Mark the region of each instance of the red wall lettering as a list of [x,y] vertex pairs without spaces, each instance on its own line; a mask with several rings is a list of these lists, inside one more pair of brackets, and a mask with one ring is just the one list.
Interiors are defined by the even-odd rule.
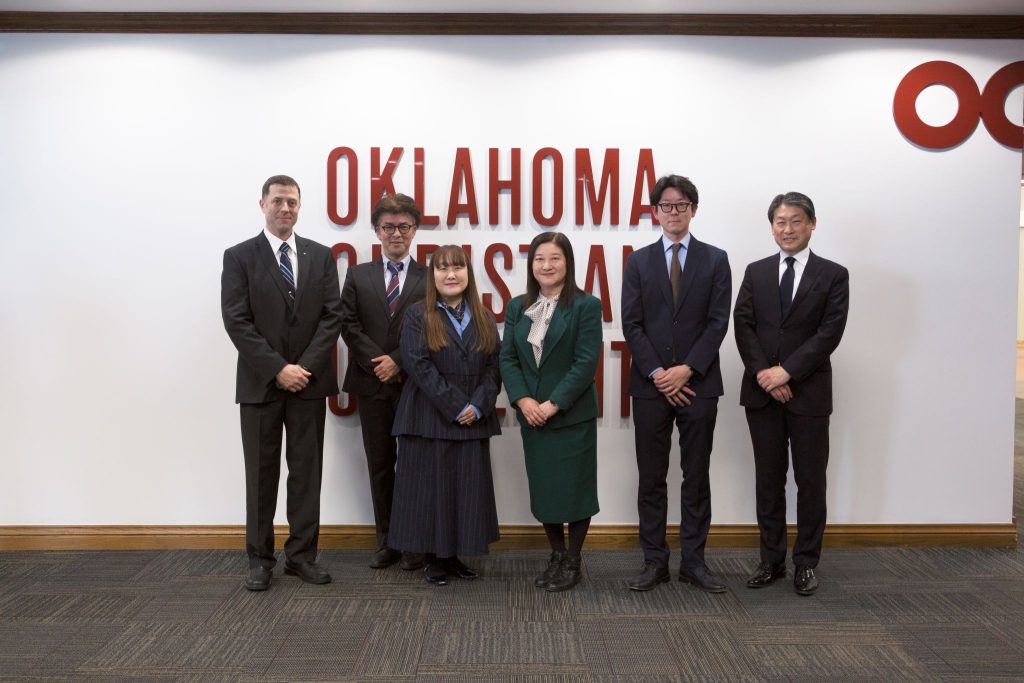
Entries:
[[613,341],[610,346],[613,352],[617,351],[621,354],[620,387],[620,417],[625,418],[630,416],[630,399],[628,391],[629,380],[631,364],[631,355],[625,341]]
[[381,151],[380,147],[371,147],[371,168],[370,191],[368,206],[373,206],[384,194],[393,195],[397,193],[393,183],[393,175],[403,154],[403,148],[393,148],[383,169],[380,167]]
[[[328,217],[334,224],[345,226],[350,225],[355,221],[358,214],[358,159],[355,151],[348,147],[339,147],[334,149],[329,153],[327,161],[327,199]],[[338,204],[337,187],[337,168],[340,158],[345,158],[347,165],[347,204],[348,210],[344,216],[339,215],[337,211]]]
[[417,146],[414,150],[414,199],[420,209],[421,213],[420,225],[435,226],[439,224],[439,216],[435,215],[427,215],[424,196],[425,188],[425,168],[424,149]]
[[[1024,149],[1024,128],[1011,123],[1005,113],[1005,102],[1011,90],[1024,83],[1024,61],[1010,64],[997,71],[991,78],[982,93],[972,76],[959,65],[944,61],[933,61],[919,65],[906,74],[896,89],[893,104],[894,119],[899,130],[911,142],[927,149],[939,150],[952,148],[966,141],[976,129],[979,120],[983,121],[991,136],[1002,144],[1015,149]],[[953,91],[957,98],[958,108],[953,120],[943,126],[932,126],[923,122],[917,113],[916,102],[921,92],[930,85],[944,85]]]
[[603,245],[591,245],[586,272],[584,290],[589,293],[594,294],[594,283],[597,282],[599,289],[598,297],[601,301],[602,305],[603,320],[609,323],[612,319],[612,314],[604,249]]
[[499,149],[492,147],[489,151],[488,213],[488,221],[491,226],[499,225],[499,198],[502,190],[507,190],[509,194],[511,225],[521,225],[521,148],[511,148],[511,161],[510,178],[506,180],[499,179]]
[[[561,220],[563,212],[563,158],[556,148],[547,147],[538,150],[533,159],[532,172],[533,217],[541,225],[548,227],[556,226]],[[552,212],[550,216],[543,216],[543,162],[545,158],[552,158]]]
[[575,156],[576,175],[575,212],[575,225],[583,225],[585,221],[584,212],[584,194],[588,199],[593,225],[602,225],[606,199],[610,199],[610,225],[619,225],[619,150],[614,148],[606,150],[599,186],[595,185],[589,149],[576,149]]
[[[449,201],[449,207],[446,222],[449,226],[454,225],[459,214],[466,214],[470,223],[475,226],[479,223],[476,197],[469,148],[461,147],[457,149],[454,166]],[[464,203],[459,201],[463,186],[465,187],[466,199]]]
[[[652,217],[652,224],[657,225],[657,219],[650,205],[646,203],[645,199],[649,194],[649,189],[653,187],[656,182],[652,149],[641,149],[638,158],[631,208],[629,225],[638,225],[642,213],[650,213]],[[645,191],[645,184],[648,190]]]
[[492,296],[489,292],[482,295],[483,304],[494,313],[498,323],[504,323],[507,304],[511,299],[511,294],[501,275],[497,272],[494,261],[496,255],[502,257],[504,271],[511,271],[513,255],[511,248],[505,244],[491,244],[486,248],[484,256],[484,268],[494,288],[498,290],[498,294],[501,300],[501,309],[495,312],[492,303]]

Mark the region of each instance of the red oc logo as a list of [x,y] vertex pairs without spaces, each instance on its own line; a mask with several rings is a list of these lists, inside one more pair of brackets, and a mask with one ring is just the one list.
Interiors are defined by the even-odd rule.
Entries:
[[[906,74],[896,90],[893,106],[896,125],[905,137],[919,146],[931,149],[946,149],[962,143],[972,134],[980,119],[994,139],[1006,146],[1017,149],[1024,149],[1024,128],[1011,122],[1005,114],[1005,102],[1011,90],[1024,83],[1024,61],[1015,62],[998,70],[987,83],[983,92],[979,92],[978,85],[967,71],[958,65],[944,61],[933,61],[919,65]],[[930,126],[922,121],[916,112],[916,101],[923,89],[936,84],[947,86],[957,96],[958,110],[952,121],[942,126]]]

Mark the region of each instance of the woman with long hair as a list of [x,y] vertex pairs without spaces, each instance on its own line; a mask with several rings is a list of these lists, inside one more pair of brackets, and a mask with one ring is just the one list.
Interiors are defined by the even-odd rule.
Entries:
[[463,563],[458,556],[484,554],[499,535],[489,453],[489,437],[501,433],[494,407],[501,383],[498,365],[499,340],[494,316],[480,302],[471,264],[464,251],[456,245],[445,245],[434,252],[426,281],[424,301],[407,309],[400,338],[402,366],[408,375],[399,403],[392,433],[398,437],[398,455],[389,543],[398,550],[425,554],[425,580],[433,585],[444,585],[450,576],[473,580],[479,575]]
[[600,356],[602,335],[601,302],[577,287],[571,242],[560,232],[544,232],[534,237],[528,253],[527,292],[508,303],[501,353],[501,371],[510,403],[515,406],[521,429],[530,494],[532,514],[543,524],[552,551],[546,568],[535,580],[535,585],[551,592],[569,590],[581,580],[581,550],[593,515],[598,512],[596,469],[596,439],[597,395],[594,380]]

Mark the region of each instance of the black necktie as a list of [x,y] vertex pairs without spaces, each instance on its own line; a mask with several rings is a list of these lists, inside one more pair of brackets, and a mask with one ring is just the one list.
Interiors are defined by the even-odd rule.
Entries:
[[790,256],[785,259],[787,267],[780,280],[780,300],[782,317],[785,318],[791,307],[793,296],[794,279],[795,275],[794,268],[795,258]]

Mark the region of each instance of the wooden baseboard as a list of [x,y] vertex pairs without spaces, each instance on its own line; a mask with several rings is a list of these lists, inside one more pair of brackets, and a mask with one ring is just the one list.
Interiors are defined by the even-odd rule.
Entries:
[[[25,550],[142,550],[165,549],[243,549],[245,528],[240,525],[218,525],[214,526],[0,526],[0,551]],[[840,548],[893,547],[968,547],[1017,548],[1016,521],[1007,524],[879,525],[837,524],[826,527],[825,547]],[[374,529],[369,525],[325,525],[321,528],[320,545],[321,549],[373,549],[376,544]],[[594,525],[588,535],[587,546],[596,549],[638,548],[636,525]],[[723,548],[752,548],[758,546],[758,534],[756,525],[712,525],[707,546]],[[502,539],[492,549],[546,548],[546,540],[540,525],[506,525],[501,528]],[[678,546],[678,525],[669,525],[668,534],[672,547]],[[278,547],[282,546],[287,534],[287,528],[279,525],[276,529]],[[790,526],[790,541],[796,529]]]

